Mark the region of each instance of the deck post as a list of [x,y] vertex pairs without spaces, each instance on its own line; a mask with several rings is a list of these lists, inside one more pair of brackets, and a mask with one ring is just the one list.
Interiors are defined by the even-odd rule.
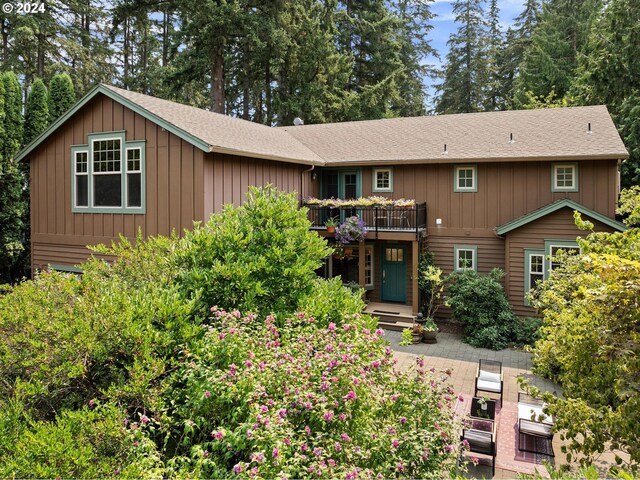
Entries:
[[358,264],[359,270],[359,282],[360,288],[365,288],[365,242],[361,241],[359,244],[359,256],[358,260],[359,260]]
[[412,243],[412,273],[411,277],[412,281],[412,311],[413,315],[417,315],[419,308],[419,291],[418,282],[419,274],[418,270],[419,260],[419,242],[415,239]]

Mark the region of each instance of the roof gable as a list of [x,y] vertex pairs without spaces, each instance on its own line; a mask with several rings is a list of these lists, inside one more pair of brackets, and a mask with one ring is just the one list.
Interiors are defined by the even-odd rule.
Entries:
[[563,208],[569,208],[577,211],[591,218],[599,221],[619,231],[624,231],[628,228],[623,224],[602,214],[588,208],[570,199],[561,199],[547,205],[539,209],[522,216],[509,222],[497,227],[495,232],[499,235],[504,235],[509,232],[552,213]]
[[100,84],[95,87],[20,152],[16,156],[17,161],[23,160],[62,125],[97,95],[102,94],[121,104],[179,137],[205,152],[217,152],[296,163],[313,164],[323,164],[322,159],[283,130],[173,102],[129,91],[111,86]]

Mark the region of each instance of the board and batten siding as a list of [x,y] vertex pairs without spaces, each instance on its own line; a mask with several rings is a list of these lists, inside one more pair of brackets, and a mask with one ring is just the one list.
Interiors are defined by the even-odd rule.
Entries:
[[[527,214],[559,199],[568,198],[609,217],[614,218],[618,192],[617,160],[578,161],[579,192],[551,192],[551,163],[561,163],[560,159],[556,162],[499,162],[477,163],[477,192],[454,192],[454,164],[393,165],[393,193],[373,193],[372,188],[373,167],[362,167],[362,196],[378,195],[396,199],[405,198],[427,203],[429,235],[457,236],[462,235],[474,235],[474,229],[489,230]],[[442,225],[434,231],[436,218],[442,219]]]
[[[529,223],[506,234],[507,252],[507,263],[505,285],[510,301],[515,313],[520,316],[533,316],[537,314],[534,309],[525,305],[524,298],[524,284],[525,266],[524,249],[538,249],[543,250],[545,246],[545,240],[570,240],[575,241],[577,237],[585,237],[589,232],[579,230],[575,225],[573,218],[573,211],[569,208],[563,208],[550,214]],[[583,220],[590,220],[594,225],[594,230],[600,232],[615,232],[613,228],[587,216],[582,214]]]
[[204,214],[206,219],[212,213],[221,211],[224,204],[241,205],[246,199],[246,194],[251,186],[261,187],[270,184],[280,190],[291,193],[296,193],[300,199],[300,195],[308,196],[307,191],[310,175],[306,171],[310,168],[305,165],[272,161],[217,153],[210,153],[205,155],[204,170]]
[[[139,228],[144,235],[169,235],[174,228],[178,232],[191,227],[194,220],[204,220],[204,155],[202,151],[106,96],[97,95],[44,142],[30,156],[31,180],[31,224],[33,267],[42,268],[55,260],[64,265],[74,265],[86,259],[91,254],[84,246],[99,243],[109,244],[121,234],[134,240]],[[125,130],[126,141],[146,141],[146,214],[73,213],[71,207],[71,186],[72,174],[71,145],[87,144],[89,134]]]

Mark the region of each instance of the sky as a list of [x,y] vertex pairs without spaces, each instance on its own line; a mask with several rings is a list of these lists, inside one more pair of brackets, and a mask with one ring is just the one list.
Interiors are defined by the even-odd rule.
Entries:
[[[431,22],[434,28],[430,31],[431,45],[439,54],[440,58],[433,57],[429,57],[425,63],[439,68],[445,60],[448,51],[447,42],[451,33],[457,31],[457,26],[454,21],[454,17],[452,12],[453,0],[434,0],[431,4],[431,10],[436,16]],[[500,13],[501,24],[503,31],[514,22],[514,18],[518,16],[522,11],[524,7],[525,0],[498,0],[498,5]],[[432,84],[441,82],[439,80],[427,79],[428,93],[430,97],[428,103],[429,108],[432,107],[433,97],[435,90]]]

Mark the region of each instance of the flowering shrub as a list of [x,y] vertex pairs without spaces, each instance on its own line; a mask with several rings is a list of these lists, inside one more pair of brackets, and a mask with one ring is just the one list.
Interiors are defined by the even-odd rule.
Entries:
[[353,216],[348,218],[340,225],[336,228],[335,239],[342,244],[348,244],[354,242],[360,242],[365,239],[367,231],[365,222],[357,216]]
[[381,478],[398,477],[444,477],[454,468],[459,454],[458,425],[454,419],[452,406],[456,399],[450,387],[444,384],[445,376],[426,370],[420,358],[414,372],[397,373],[393,368],[392,351],[383,337],[383,331],[366,329],[357,315],[341,326],[331,323],[322,328],[315,325],[315,319],[300,312],[279,328],[271,315],[264,321],[252,315],[242,317],[239,311],[229,313],[213,308],[213,326],[208,326],[201,345],[188,353],[182,369],[174,376],[176,409],[167,415],[174,420],[171,434],[179,446],[171,465],[182,475],[226,476],[230,471],[242,477],[283,478],[352,478],[377,475]]

